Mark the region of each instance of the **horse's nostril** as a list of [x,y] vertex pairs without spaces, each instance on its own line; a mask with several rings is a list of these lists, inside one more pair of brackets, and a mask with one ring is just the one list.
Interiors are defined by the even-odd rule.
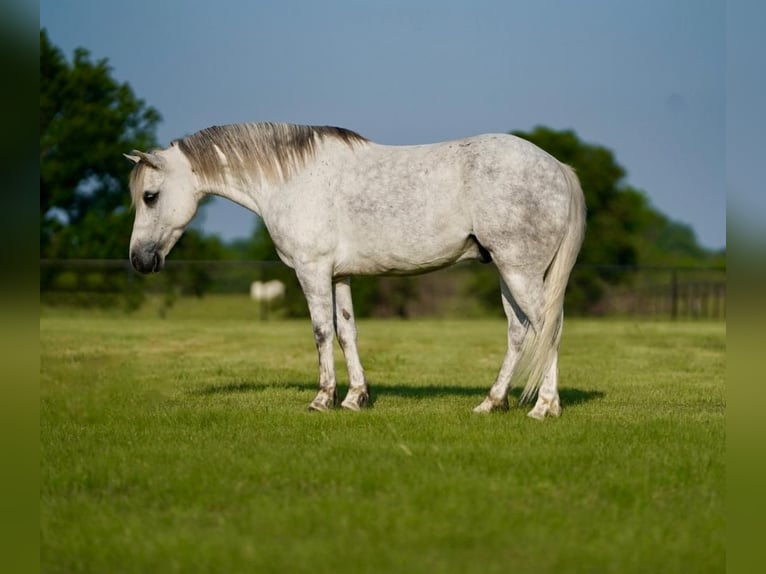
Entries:
[[130,253],[130,260],[132,265],[135,270],[143,274],[159,271],[162,265],[162,257],[158,252],[151,250],[143,250],[139,249]]

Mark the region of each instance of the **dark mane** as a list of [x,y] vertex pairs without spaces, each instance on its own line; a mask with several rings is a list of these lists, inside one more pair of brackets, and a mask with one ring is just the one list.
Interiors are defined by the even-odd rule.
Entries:
[[211,182],[224,182],[227,175],[246,181],[261,177],[271,181],[285,181],[297,169],[303,166],[307,160],[315,156],[318,144],[329,139],[335,139],[351,147],[369,141],[361,135],[343,128],[327,126],[311,126],[275,123],[245,123],[209,127],[175,142],[188,159],[198,176]]

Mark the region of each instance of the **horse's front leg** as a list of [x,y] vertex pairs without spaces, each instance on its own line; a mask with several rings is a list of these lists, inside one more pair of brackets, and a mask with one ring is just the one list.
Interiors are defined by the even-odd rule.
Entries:
[[333,352],[333,306],[332,283],[330,275],[322,273],[315,269],[296,270],[308,304],[319,361],[319,392],[307,408],[314,411],[326,411],[334,407],[337,400],[336,381]]
[[369,401],[369,392],[364,372],[359,356],[357,346],[357,335],[350,286],[350,280],[347,278],[334,283],[334,313],[336,334],[345,357],[349,375],[349,390],[341,405],[345,409],[357,411],[366,406]]

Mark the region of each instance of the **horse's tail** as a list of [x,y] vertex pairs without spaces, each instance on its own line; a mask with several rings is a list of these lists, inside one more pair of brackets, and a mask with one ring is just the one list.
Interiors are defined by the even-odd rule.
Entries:
[[562,333],[564,296],[569,277],[584,239],[586,207],[583,193],[577,176],[571,166],[560,164],[565,176],[571,199],[567,229],[548,269],[544,279],[544,304],[541,324],[537,332],[529,328],[522,345],[513,377],[515,382],[526,377],[527,381],[520,398],[520,404],[530,400],[538,390],[557,353]]

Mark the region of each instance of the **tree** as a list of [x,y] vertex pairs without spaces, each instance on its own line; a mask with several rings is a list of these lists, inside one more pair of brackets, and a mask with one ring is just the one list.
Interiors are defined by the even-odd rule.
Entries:
[[126,257],[131,226],[127,181],[131,165],[121,154],[134,148],[147,149],[156,146],[155,129],[161,118],[159,112],[135,96],[129,85],[114,80],[106,58],[93,62],[88,51],[81,48],[75,50],[72,62],[68,62],[60,50],[51,43],[45,30],[40,30],[40,245],[42,257],[119,258]]

